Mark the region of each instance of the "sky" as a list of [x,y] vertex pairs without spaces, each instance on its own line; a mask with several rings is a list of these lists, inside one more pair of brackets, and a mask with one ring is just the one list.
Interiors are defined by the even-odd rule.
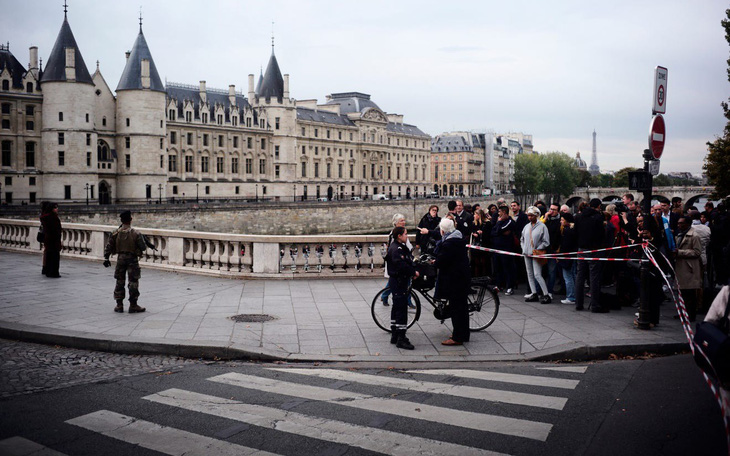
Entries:
[[[247,75],[265,69],[271,54],[272,30],[275,37],[275,51],[282,73],[290,75],[290,95],[298,100],[317,99],[322,104],[329,93],[356,91],[368,93],[384,112],[404,114],[404,121],[433,136],[450,131],[521,132],[532,135],[535,151],[562,151],[574,157],[577,151],[590,164],[594,128],[597,134],[598,163],[602,171],[615,171],[627,166],[642,167],[641,152],[646,149],[652,112],[655,66],[668,67],[665,120],[667,131],[660,172],[687,171],[700,175],[707,150],[706,143],[722,133],[725,121],[720,103],[730,96],[727,68],[730,50],[720,23],[730,5],[718,0],[679,1],[671,0],[591,2],[579,1],[430,1],[370,0],[366,2],[285,0],[245,1],[221,0],[140,0],[136,2],[100,0],[68,0],[68,20],[90,73],[94,73],[97,59],[103,76],[114,91],[125,64],[124,53],[132,47],[139,30],[140,5],[145,36],[162,80],[195,85],[205,79],[209,88],[227,89],[230,84],[247,93]],[[39,56],[46,61],[64,18],[62,0],[0,0],[0,42],[10,42],[11,52],[26,66],[29,46],[39,46]]]

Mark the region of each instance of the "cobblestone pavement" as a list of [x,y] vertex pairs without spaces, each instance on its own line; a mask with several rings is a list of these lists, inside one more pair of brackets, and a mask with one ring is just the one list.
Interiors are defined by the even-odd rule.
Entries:
[[181,369],[184,365],[195,364],[199,361],[166,356],[123,355],[12,341],[0,339],[0,399],[20,395],[115,379],[121,377],[150,373],[162,373]]

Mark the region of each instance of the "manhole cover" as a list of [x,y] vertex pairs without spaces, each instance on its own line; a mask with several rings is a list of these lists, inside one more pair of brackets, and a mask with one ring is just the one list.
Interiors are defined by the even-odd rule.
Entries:
[[277,318],[271,315],[263,314],[241,314],[239,315],[235,315],[229,318],[236,322],[264,322],[274,320]]

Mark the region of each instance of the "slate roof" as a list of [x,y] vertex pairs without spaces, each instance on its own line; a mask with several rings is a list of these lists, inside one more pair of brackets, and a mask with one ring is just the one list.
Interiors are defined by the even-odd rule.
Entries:
[[264,77],[257,94],[260,98],[283,98],[284,87],[283,78],[273,51],[273,46],[272,48],[272,53]]
[[3,45],[0,49],[0,72],[7,68],[11,76],[13,88],[22,89],[23,87],[23,78],[26,74],[26,70],[22,64],[17,60],[7,47]]
[[471,146],[467,142],[465,138],[459,135],[442,135],[432,139],[431,144],[431,148],[432,152],[445,152],[468,151],[472,150]]
[[[184,101],[189,100],[193,103],[194,111],[194,115],[196,119],[200,119],[200,111],[201,101],[199,89],[194,88],[194,86],[183,86],[169,82],[165,90],[168,101],[171,99],[177,100],[177,114],[179,118],[184,118]],[[209,114],[209,119],[213,120],[215,115],[215,110],[216,104],[223,104],[225,111],[225,121],[230,121],[231,106],[228,93],[222,90],[212,89],[206,90],[206,98],[210,107]],[[235,97],[236,101],[236,109],[238,109],[239,117],[243,116],[242,110],[250,106],[247,99],[241,94],[236,93]],[[254,124],[258,122],[256,113],[254,110]]]
[[321,122],[343,126],[355,126],[355,123],[350,120],[347,116],[325,111],[309,109],[310,108],[296,107],[297,115],[297,119],[316,122]]
[[420,130],[417,126],[406,124],[395,123],[389,122],[386,127],[386,130],[390,131],[404,134],[408,135],[429,137],[429,135]]
[[161,80],[140,26],[140,31],[134,44],[124,69],[116,90],[139,90],[143,89],[142,84],[141,72],[142,60],[145,59],[149,60],[150,85],[149,90],[165,92],[165,88]]
[[340,112],[344,114],[356,112],[364,112],[365,109],[372,107],[382,111],[374,102],[370,100],[370,95],[358,92],[345,92],[343,93],[334,93],[330,95],[331,99],[326,104],[331,105],[336,104],[340,104]]
[[262,82],[263,84],[263,71],[261,68],[260,73],[260,75],[255,89],[255,93],[258,94],[260,93]]
[[86,66],[81,53],[77,45],[69,24],[67,18],[65,18],[50,55],[46,62],[46,66],[41,79],[41,83],[56,81],[67,81],[65,68],[66,62],[66,48],[75,48],[75,81],[77,82],[93,84],[93,80]]

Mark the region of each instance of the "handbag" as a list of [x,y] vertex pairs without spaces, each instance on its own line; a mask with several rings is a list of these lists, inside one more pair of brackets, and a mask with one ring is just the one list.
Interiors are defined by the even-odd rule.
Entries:
[[[532,255],[537,256],[546,254],[547,250],[538,249],[534,249],[534,245],[532,235],[532,225],[530,228],[530,241],[531,245],[533,248]],[[547,264],[547,258],[533,258],[533,261],[536,261],[540,266]]]
[[[728,315],[730,311],[730,306],[727,302],[723,318],[717,323],[706,321],[697,323],[694,338],[693,340],[697,347],[701,349],[707,357],[706,359],[699,350],[695,350],[694,358],[697,365],[708,373],[716,372],[719,381],[724,383],[730,381],[730,337],[727,332],[728,324]],[[707,358],[710,362],[709,366],[707,360]]]
[[37,231],[36,241],[43,244],[44,238],[43,226],[41,225],[38,232]]

